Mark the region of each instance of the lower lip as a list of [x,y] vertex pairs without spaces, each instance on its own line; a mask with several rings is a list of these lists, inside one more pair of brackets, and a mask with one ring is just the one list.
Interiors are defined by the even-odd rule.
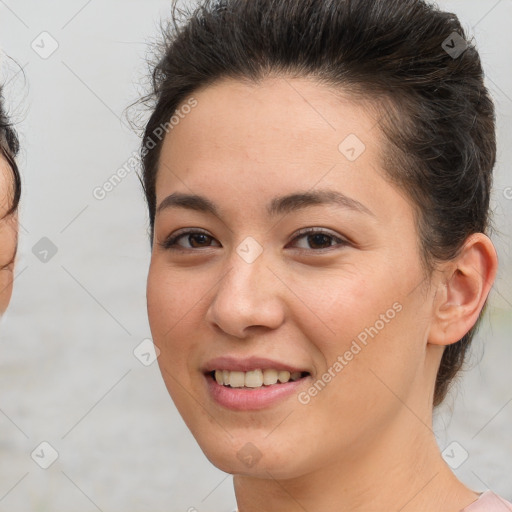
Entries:
[[214,378],[208,373],[205,377],[207,382],[208,390],[213,400],[222,406],[232,410],[248,411],[249,410],[259,410],[269,407],[290,396],[298,393],[298,388],[302,387],[310,377],[304,377],[298,380],[256,388],[233,388],[218,384]]

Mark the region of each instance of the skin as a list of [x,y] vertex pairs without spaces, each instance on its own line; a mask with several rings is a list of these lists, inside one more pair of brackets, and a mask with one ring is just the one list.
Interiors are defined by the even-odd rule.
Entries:
[[6,215],[12,200],[12,174],[7,162],[1,155],[0,158],[0,316],[4,313],[9,303],[12,294],[14,265],[17,247],[18,225],[18,219],[17,214]]
[[[381,165],[384,141],[371,110],[347,96],[307,79],[272,77],[255,86],[225,79],[193,93],[198,103],[164,139],[156,185],[157,205],[174,192],[204,195],[219,207],[219,216],[182,208],[165,208],[156,213],[154,242],[147,286],[147,306],[153,338],[160,351],[159,362],[164,381],[178,409],[209,461],[222,470],[233,474],[239,512],[343,510],[358,511],[381,510],[457,512],[479,497],[457,480],[443,460],[431,429],[434,382],[444,346],[459,340],[476,321],[496,274],[497,258],[492,242],[483,234],[471,235],[457,260],[443,263],[427,280],[420,259],[418,234],[409,197],[388,182]],[[201,368],[210,358],[226,355],[267,357],[307,369],[311,374],[300,390],[306,390],[332,366],[362,330],[372,325],[397,302],[403,309],[305,406],[294,395],[266,409],[252,412],[230,411],[215,403],[207,393]],[[316,205],[270,218],[265,207],[275,196],[320,189],[336,190],[363,204],[372,214],[330,204]],[[211,238],[181,237],[177,251],[161,247],[167,236],[183,228],[204,229]],[[337,147],[350,134],[356,134],[367,148],[355,161],[349,161]],[[253,263],[247,263],[235,250],[250,235],[265,249]],[[334,237],[324,242],[295,234],[302,228],[322,228]],[[236,455],[250,441],[261,457],[250,467]]]

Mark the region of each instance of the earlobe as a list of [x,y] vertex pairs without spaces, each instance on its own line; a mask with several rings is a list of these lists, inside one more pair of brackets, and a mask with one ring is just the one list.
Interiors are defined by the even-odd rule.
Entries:
[[447,263],[443,271],[443,277],[434,299],[433,318],[428,340],[430,344],[447,345],[458,342],[476,323],[495,279],[498,263],[496,251],[490,239],[482,233],[477,233],[468,237],[462,249],[456,258]]

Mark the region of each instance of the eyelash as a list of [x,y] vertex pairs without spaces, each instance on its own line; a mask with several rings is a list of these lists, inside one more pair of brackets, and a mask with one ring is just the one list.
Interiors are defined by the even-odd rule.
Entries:
[[[185,248],[177,246],[177,241],[184,237],[192,235],[205,235],[208,237],[214,239],[205,231],[197,229],[193,230],[183,231],[171,236],[158,244],[164,249],[174,251],[193,251],[204,247],[194,248]],[[296,233],[292,241],[293,242],[303,237],[315,235],[324,235],[338,242],[338,246],[342,247],[348,245],[348,241],[334,235],[333,234],[322,229],[317,229],[305,228]],[[307,249],[299,248],[303,251],[309,251],[320,252],[331,249],[337,245],[319,249]],[[204,248],[209,248],[209,246]]]

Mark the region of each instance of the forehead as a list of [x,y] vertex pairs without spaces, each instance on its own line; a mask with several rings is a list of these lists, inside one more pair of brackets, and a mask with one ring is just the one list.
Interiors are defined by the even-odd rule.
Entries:
[[161,152],[156,186],[157,204],[173,190],[227,197],[234,201],[255,204],[276,195],[276,190],[283,194],[316,187],[332,187],[363,202],[378,202],[382,191],[376,190],[376,179],[382,187],[388,186],[382,177],[381,160],[383,138],[375,116],[360,101],[308,79],[286,78],[265,79],[258,84],[229,80],[224,80],[194,92],[195,107],[183,110],[179,123],[175,124],[165,138]]
[[337,150],[341,136],[358,131],[361,139],[375,138],[375,133],[371,134],[376,121],[368,113],[361,102],[307,79],[277,77],[266,79],[258,83],[243,82],[230,79],[226,79],[192,93],[197,104],[188,114],[180,116],[179,126],[172,127],[173,137],[167,137],[164,145],[180,144],[182,137],[186,137],[195,148],[213,144],[228,143],[229,147],[224,144],[224,149],[242,148],[247,151],[252,147],[259,151],[263,148],[298,151],[297,145],[301,143],[315,144],[320,138],[323,147]]
[[368,114],[362,105],[337,92],[306,79],[272,78],[257,84],[231,80],[224,80],[194,92],[195,107],[185,110],[182,104],[176,111],[181,114],[173,117],[180,122],[171,125],[170,131],[164,140],[160,161],[166,164],[172,163],[174,167],[183,166],[192,167],[192,162],[209,161],[214,165],[227,161],[243,160],[246,164],[259,162],[267,167],[268,173],[286,164],[291,167],[300,167],[302,162],[316,161],[318,169],[335,161],[346,163],[347,159],[340,150],[340,144],[348,137],[358,145],[357,150],[364,148],[364,160],[378,159],[380,131],[375,128],[375,119]]

